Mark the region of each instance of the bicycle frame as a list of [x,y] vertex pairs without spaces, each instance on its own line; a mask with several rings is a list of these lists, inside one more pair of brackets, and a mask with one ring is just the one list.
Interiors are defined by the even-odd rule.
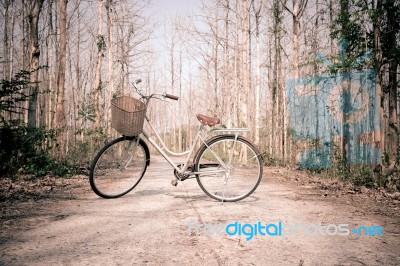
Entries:
[[[204,133],[204,127],[205,126],[201,125],[192,144],[190,149],[181,153],[177,153],[169,150],[157,131],[152,125],[147,115],[146,114],[145,119],[150,127],[150,128],[155,135],[161,146],[157,144],[157,143],[148,133],[144,131],[140,134],[139,133],[139,138],[143,138],[149,142],[167,161],[176,171],[180,174],[186,173],[189,167],[191,157],[199,140],[208,148],[207,140],[212,134],[217,133],[234,133],[235,137],[234,146],[236,145],[236,141],[240,133],[247,132],[251,130],[247,128],[221,128],[213,129],[207,132],[206,136],[202,136],[202,133]],[[186,161],[181,168],[172,160],[168,154],[175,156],[182,156],[187,155]],[[211,149],[209,149],[214,156],[218,161],[224,169],[228,168],[221,158]],[[200,174],[200,172],[192,171],[188,173],[191,175]],[[219,173],[222,171],[207,171],[207,173]],[[232,157],[231,153],[229,160],[229,164],[230,164]]]

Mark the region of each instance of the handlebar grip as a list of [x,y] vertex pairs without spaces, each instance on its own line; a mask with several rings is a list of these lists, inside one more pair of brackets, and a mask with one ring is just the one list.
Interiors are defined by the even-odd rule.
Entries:
[[173,100],[178,100],[179,98],[180,97],[168,94],[165,94],[165,97]]

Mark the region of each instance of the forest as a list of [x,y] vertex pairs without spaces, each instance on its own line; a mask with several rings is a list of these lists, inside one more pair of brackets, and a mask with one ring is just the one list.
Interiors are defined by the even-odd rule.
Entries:
[[254,141],[264,155],[264,164],[305,169],[370,187],[385,187],[400,190],[399,101],[400,25],[400,1],[394,0],[198,0],[196,8],[183,13],[163,15],[155,12],[156,0],[1,0],[0,29],[0,83],[0,175],[10,177],[23,173],[41,176],[48,174],[66,176],[87,168],[94,155],[106,143],[119,135],[111,126],[111,99],[121,95],[137,97],[131,83],[142,78],[139,88],[145,93],[166,92],[180,97],[178,102],[153,101],[147,112],[169,146],[177,152],[188,149],[198,125],[195,115],[200,113],[221,118],[223,127],[247,127],[252,130],[246,137]]

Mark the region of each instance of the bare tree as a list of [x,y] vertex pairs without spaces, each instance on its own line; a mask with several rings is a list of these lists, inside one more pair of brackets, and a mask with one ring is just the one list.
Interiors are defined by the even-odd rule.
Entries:
[[102,29],[103,21],[103,0],[98,0],[98,20],[97,27],[98,25],[97,38],[97,57],[96,70],[94,86],[93,91],[93,99],[95,110],[95,127],[100,126],[100,96],[103,89],[102,76],[102,65],[104,56],[104,52],[106,48],[105,39],[103,33],[103,27]]
[[[394,57],[389,59],[388,76],[388,87],[389,93],[388,120],[388,140],[389,146],[388,153],[390,157],[389,167],[389,171],[392,173],[396,164],[396,160],[398,161],[400,150],[399,139],[400,135],[398,117],[398,110],[399,98],[398,92],[399,88],[398,79],[398,66],[400,62],[399,57],[394,56]],[[399,22],[398,20],[396,25],[396,10],[399,12],[395,5],[395,1],[387,1],[385,6],[387,17],[386,15],[387,24],[388,38],[387,42],[391,51],[395,51],[398,46],[398,41],[396,45],[396,42],[396,27],[398,27]],[[397,32],[399,32],[398,28]]]
[[56,126],[59,131],[59,139],[60,150],[62,155],[66,153],[68,148],[66,131],[67,129],[66,113],[65,108],[65,87],[66,65],[66,59],[67,37],[67,4],[68,0],[59,0],[58,3],[58,9],[60,14],[59,21],[59,27],[60,35],[58,43],[59,46],[57,62],[58,63],[57,84],[57,96],[56,119]]
[[3,4],[3,21],[4,19],[3,28],[3,53],[2,62],[3,68],[2,73],[2,77],[4,80],[8,79],[9,69],[9,23],[7,23],[9,20],[9,13],[11,4],[9,0],[5,0]]
[[285,3],[281,0],[281,2],[283,6],[292,16],[292,58],[294,73],[294,77],[297,78],[300,76],[299,63],[299,37],[300,19],[302,16],[307,5],[308,0],[292,0],[293,7],[291,11]]
[[254,97],[255,104],[255,124],[254,129],[255,137],[254,141],[258,144],[260,143],[260,130],[261,126],[260,115],[260,101],[261,79],[261,52],[260,29],[261,17],[264,1],[262,0],[257,8],[253,0],[252,1],[253,11],[255,16],[256,38],[256,75],[255,98]]
[[223,83],[223,105],[225,112],[225,116],[227,119],[226,123],[228,127],[231,127],[233,118],[230,114],[233,112],[232,106],[232,102],[231,77],[230,57],[229,36],[229,32],[230,28],[229,23],[230,5],[229,0],[226,0],[224,4],[225,12],[224,28],[225,32],[224,49],[224,60]]
[[107,97],[105,97],[106,104],[105,105],[105,111],[106,127],[109,133],[111,128],[110,129],[109,124],[111,117],[111,110],[109,107],[113,92],[114,92],[114,80],[113,73],[114,75],[113,66],[114,62],[113,35],[113,26],[112,11],[112,7],[113,1],[111,0],[107,0],[106,2],[107,24],[107,37],[108,59],[108,92]]
[[242,114],[243,118],[242,123],[247,127],[248,119],[248,100],[249,96],[248,71],[249,71],[248,66],[248,57],[247,59],[248,51],[248,44],[249,22],[249,9],[247,0],[242,0],[242,15],[243,13],[242,22],[242,45],[241,49],[242,61],[242,86],[243,92],[240,94],[243,96],[242,109]]
[[30,56],[30,81],[31,85],[30,90],[29,109],[28,114],[28,127],[36,127],[37,123],[37,103],[39,88],[39,79],[38,81],[39,73],[39,59],[40,55],[39,38],[38,34],[39,32],[38,25],[40,13],[41,12],[44,0],[37,0],[32,3],[30,10],[29,17],[30,32],[29,30]]

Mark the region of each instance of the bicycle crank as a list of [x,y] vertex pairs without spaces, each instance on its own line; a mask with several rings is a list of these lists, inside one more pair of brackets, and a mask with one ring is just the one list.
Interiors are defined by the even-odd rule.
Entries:
[[[187,170],[187,172],[183,173],[179,173],[175,168],[174,170],[174,174],[176,178],[176,180],[183,181],[191,177],[190,173],[192,170],[192,166],[189,166]],[[183,165],[181,164],[176,165],[179,167],[180,167]],[[176,186],[175,184],[174,186]]]

